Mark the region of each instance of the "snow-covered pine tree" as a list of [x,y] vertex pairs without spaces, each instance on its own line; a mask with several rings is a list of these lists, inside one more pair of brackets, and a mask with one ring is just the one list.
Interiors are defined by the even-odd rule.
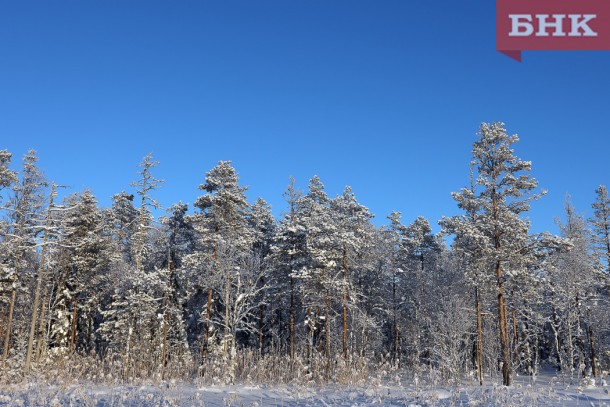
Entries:
[[373,216],[365,206],[359,204],[349,185],[343,193],[331,201],[331,215],[336,225],[337,241],[341,258],[341,284],[342,342],[342,350],[344,358],[348,359],[348,307],[355,316],[356,309],[363,294],[357,290],[360,286],[353,284],[353,276],[350,269],[363,267],[363,254],[371,249],[372,243],[373,228],[370,222]]
[[[53,182],[51,187],[44,225],[42,232],[43,234],[36,286],[34,294],[34,298],[31,321],[26,359],[24,368],[26,375],[30,369],[35,335],[37,326],[38,312],[41,300],[41,296],[46,297],[42,292],[46,293],[46,285],[43,285],[43,280],[45,280],[47,265],[47,259],[50,243],[57,235],[58,231],[53,229],[53,218],[54,200],[57,194],[57,185]],[[40,327],[39,331],[42,331],[44,317],[41,310],[40,323]],[[43,298],[43,311],[44,309],[44,300]]]
[[386,312],[389,317],[391,326],[389,336],[391,343],[389,347],[393,360],[398,363],[400,359],[401,325],[401,313],[405,300],[405,295],[401,287],[404,282],[403,276],[406,269],[406,264],[407,260],[403,242],[406,228],[402,223],[402,216],[400,212],[393,211],[387,217],[390,221],[389,227],[384,230],[386,237],[386,241],[389,246],[389,250],[390,260],[387,268],[388,278],[388,295],[386,298]]
[[412,315],[414,324],[413,347],[413,353],[417,363],[423,362],[429,364],[431,356],[430,329],[431,318],[429,306],[429,301],[434,302],[436,285],[434,284],[435,260],[440,251],[439,243],[432,231],[429,221],[425,218],[420,216],[415,219],[413,223],[407,226],[404,231],[403,244],[408,261],[409,278],[411,288],[409,297],[413,303],[414,316]]
[[123,191],[112,196],[112,205],[109,216],[109,221],[112,226],[112,232],[116,247],[117,256],[124,262],[128,264],[133,264],[131,246],[138,227],[138,220],[139,212],[134,206],[134,195]]
[[[258,260],[259,272],[258,270],[260,285],[264,286],[269,284],[269,277],[266,275],[269,269],[269,264],[268,257],[271,251],[271,245],[275,229],[275,219],[271,211],[270,205],[262,198],[258,198],[256,202],[251,207],[247,217],[249,225],[252,231],[253,244],[252,245],[252,253]],[[256,299],[258,306],[258,349],[261,356],[264,351],[264,345],[269,336],[266,332],[269,324],[265,324],[265,313],[267,312],[268,304],[267,290],[260,290],[260,297]]]
[[[3,189],[11,186],[17,179],[15,172],[9,168],[12,156],[12,154],[6,150],[0,150],[0,192],[1,193]],[[2,195],[0,194],[0,203],[1,201]]]
[[135,265],[134,259],[136,235],[138,230],[140,212],[134,206],[134,195],[123,191],[111,197],[112,205],[104,214],[104,220],[111,237],[114,250],[112,254],[110,270],[111,274],[108,278],[112,281],[112,285],[107,288],[107,294],[102,305],[102,320],[99,330],[101,341],[101,353],[103,357],[124,353],[126,344],[132,340],[129,332],[130,326],[133,332],[133,323],[130,319],[130,305],[127,300]]
[[271,249],[271,255],[272,269],[270,289],[268,295],[277,299],[272,304],[271,314],[274,315],[272,322],[276,328],[274,334],[277,339],[277,349],[283,349],[285,344],[291,359],[295,357],[297,329],[302,319],[300,315],[301,307],[299,281],[296,277],[296,273],[307,263],[306,236],[306,231],[298,221],[300,210],[299,203],[303,193],[296,188],[294,179],[292,176],[284,194],[288,207],[288,211],[280,221],[275,232]]
[[105,229],[101,211],[97,206],[97,200],[88,189],[82,193],[71,195],[66,200],[62,223],[61,257],[58,266],[61,272],[56,288],[51,335],[54,347],[59,351],[66,350],[73,351],[80,350],[87,352],[96,349],[97,342],[96,333],[101,301],[105,293],[112,250],[109,234]]
[[301,296],[307,310],[308,342],[308,356],[315,346],[327,357],[331,357],[331,319],[334,315],[333,310],[333,300],[341,297],[341,280],[336,278],[340,265],[341,243],[338,239],[337,230],[330,208],[330,200],[326,194],[324,186],[319,177],[315,176],[309,181],[308,192],[299,201],[300,208],[296,221],[306,233],[306,239],[307,261],[300,270],[296,270],[296,274],[301,281]]
[[445,234],[455,236],[452,246],[453,251],[460,259],[459,263],[463,268],[466,280],[474,289],[474,298],[477,332],[475,342],[475,350],[474,363],[479,384],[483,386],[483,366],[484,362],[483,351],[483,335],[482,300],[483,292],[489,289],[492,283],[492,274],[486,272],[486,249],[488,242],[488,237],[475,226],[484,220],[479,219],[482,215],[481,207],[479,199],[476,195],[476,181],[474,177],[474,173],[476,162],[472,161],[470,165],[470,186],[452,195],[457,202],[459,208],[465,211],[464,215],[449,217],[443,217],[439,223],[442,227]]
[[[5,265],[6,274],[0,277],[2,284],[0,290],[4,293],[10,292],[10,298],[8,304],[7,322],[4,328],[4,342],[2,362],[4,368],[9,353],[13,323],[13,316],[15,312],[17,290],[26,286],[25,280],[29,278],[36,268],[36,238],[41,229],[40,222],[40,214],[43,210],[45,199],[45,189],[48,185],[45,177],[37,165],[38,158],[35,150],[30,150],[24,155],[19,180],[12,186],[12,193],[7,204],[9,222],[7,233],[8,256]],[[29,301],[22,304],[26,306],[30,305]]]
[[594,334],[600,327],[594,325],[600,311],[595,303],[599,295],[603,276],[601,274],[592,244],[593,240],[584,218],[577,213],[568,196],[565,203],[565,218],[563,222],[557,221],[562,237],[566,239],[570,246],[566,249],[556,252],[551,258],[551,266],[545,289],[545,297],[551,309],[550,319],[555,341],[555,349],[561,372],[573,374],[576,370],[578,374],[586,373],[578,370],[580,364],[588,366],[592,375],[597,376],[597,365]]
[[162,247],[166,255],[161,257],[164,261],[161,266],[163,271],[161,275],[166,285],[164,297],[163,312],[163,344],[162,365],[163,373],[168,362],[171,358],[173,353],[178,353],[188,349],[188,343],[184,315],[186,311],[182,306],[185,302],[187,287],[187,281],[184,275],[183,260],[185,256],[192,251],[196,238],[192,225],[187,221],[186,216],[188,205],[181,202],[175,204],[168,210],[169,215],[161,221],[166,226],[167,245]]
[[[2,308],[0,318],[2,322],[0,330],[0,346],[2,345],[7,315],[5,308],[10,302],[11,285],[13,284],[13,275],[11,267],[11,250],[10,246],[11,240],[8,236],[9,230],[9,223],[0,218],[0,305]],[[4,189],[12,186],[17,180],[16,173],[9,168],[12,156],[7,150],[0,150],[0,203],[2,203]],[[2,206],[0,209],[4,209]]]
[[206,173],[205,183],[198,188],[206,192],[195,201],[194,205],[199,211],[189,218],[198,235],[197,252],[188,257],[188,267],[199,273],[196,286],[208,288],[207,306],[203,313],[204,329],[202,352],[205,356],[209,352],[210,342],[214,329],[212,320],[214,292],[221,295],[225,314],[216,320],[224,331],[223,348],[226,354],[232,354],[233,333],[235,328],[231,323],[231,297],[235,295],[235,280],[239,257],[250,252],[252,245],[252,238],[247,219],[248,205],[245,192],[248,188],[240,186],[237,172],[230,161],[220,161],[216,166]]
[[506,284],[514,274],[523,269],[528,246],[529,234],[529,222],[521,218],[522,213],[529,211],[531,201],[538,199],[542,195],[531,193],[537,186],[537,181],[528,174],[531,169],[531,162],[523,161],[514,155],[511,146],[519,140],[516,135],[509,136],[502,122],[482,123],[478,132],[478,139],[473,145],[472,153],[475,172],[475,196],[467,196],[471,193],[467,189],[453,195],[459,205],[466,200],[475,200],[473,206],[478,207],[478,215],[472,225],[470,234],[481,237],[487,273],[493,273],[496,279],[498,308],[498,322],[502,365],[503,385],[511,385],[512,366],[506,293]]
[[595,246],[598,252],[600,258],[605,267],[606,274],[610,277],[610,198],[608,195],[608,191],[604,185],[600,185],[596,190],[596,199],[592,206],[594,210],[593,216],[590,220],[593,227],[594,235],[593,235]]

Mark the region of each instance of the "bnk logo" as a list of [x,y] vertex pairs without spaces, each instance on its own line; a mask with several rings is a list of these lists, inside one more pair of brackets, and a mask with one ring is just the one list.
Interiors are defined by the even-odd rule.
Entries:
[[521,62],[521,50],[610,50],[610,1],[606,0],[497,0],[497,50]]
[[[585,36],[597,36],[598,34],[589,27],[588,23],[598,16],[594,14],[580,15],[582,14],[572,14],[568,15],[562,14],[539,14],[535,15],[535,20],[531,14],[510,14],[512,30],[510,31],[509,36],[529,36],[533,35],[541,37],[549,36],[548,29],[552,30],[550,35],[555,36],[570,36],[574,37]],[[564,29],[564,20],[568,17],[570,27],[568,33]]]

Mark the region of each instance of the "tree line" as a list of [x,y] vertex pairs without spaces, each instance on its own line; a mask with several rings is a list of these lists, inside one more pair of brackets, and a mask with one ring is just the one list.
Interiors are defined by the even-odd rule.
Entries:
[[461,215],[441,218],[441,233],[433,234],[429,221],[421,216],[405,225],[399,212],[390,213],[386,226],[374,226],[372,213],[358,201],[349,186],[337,197],[329,197],[320,178],[313,176],[306,191],[300,191],[292,178],[284,194],[288,209],[277,220],[263,198],[250,204],[231,161],[221,161],[207,172],[192,208],[180,201],[167,209],[166,215],[155,219],[152,212],[161,208],[153,196],[163,182],[154,176],[157,163],[150,154],[141,161],[132,191],[114,194],[110,208],[102,208],[88,189],[57,201],[59,184],[49,182],[37,164],[36,151],[26,153],[19,171],[11,170],[11,153],[0,150],[0,341],[2,377],[11,379],[63,364],[102,363],[112,375],[128,380],[137,377],[220,377],[232,382],[243,378],[245,360],[271,370],[287,365],[291,375],[334,380],[339,370],[382,363],[408,371],[435,371],[451,382],[472,375],[480,382],[498,376],[509,386],[515,373],[534,375],[544,366],[552,366],[567,378],[597,377],[610,365],[609,298],[610,234],[610,198],[604,185],[597,188],[591,220],[580,216],[567,198],[559,235],[531,233],[526,215],[532,203],[544,195],[531,173],[531,163],[516,157],[513,148],[519,137],[507,134],[504,123],[482,123],[472,149],[469,178],[462,189],[452,194]]

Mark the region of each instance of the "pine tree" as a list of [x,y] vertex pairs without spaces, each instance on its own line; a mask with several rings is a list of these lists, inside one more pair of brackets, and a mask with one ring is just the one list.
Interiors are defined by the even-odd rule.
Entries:
[[96,347],[96,339],[95,335],[97,315],[104,294],[112,253],[109,235],[105,229],[102,214],[97,205],[97,200],[90,191],[86,190],[82,193],[70,196],[66,200],[66,210],[62,220],[62,255],[59,266],[62,271],[56,295],[52,336],[55,346],[61,349],[90,351]]
[[[0,317],[2,321],[0,329],[0,344],[1,346],[5,327],[6,313],[4,308],[10,301],[8,293],[12,291],[10,286],[14,283],[14,276],[11,265],[11,241],[8,235],[10,229],[10,225],[2,219],[0,222],[0,303],[2,307],[2,313]],[[15,172],[11,171],[9,167],[12,156],[7,150],[0,150],[0,204],[2,201],[2,195],[3,189],[10,187],[18,180]]]
[[[16,175],[9,167],[11,160],[12,156],[13,155],[6,150],[0,150],[0,192],[5,188],[11,186],[17,179]],[[0,197],[1,200],[1,194]]]
[[196,238],[192,225],[187,221],[186,214],[189,206],[180,202],[168,210],[169,216],[162,220],[167,229],[167,245],[162,277],[166,285],[164,297],[163,314],[163,347],[162,364],[163,372],[173,350],[175,352],[188,347],[187,333],[183,316],[185,311],[183,304],[187,288],[187,282],[184,276],[183,260],[193,249]]
[[[295,179],[291,177],[290,182],[284,194],[286,200],[288,204],[288,211],[279,223],[274,236],[271,248],[271,257],[273,273],[271,288],[269,295],[280,300],[273,302],[274,306],[272,313],[276,315],[275,321],[277,325],[278,348],[282,348],[283,342],[287,342],[288,354],[292,360],[295,356],[295,341],[297,322],[297,310],[301,310],[298,281],[296,274],[306,263],[307,259],[306,246],[306,231],[297,221],[300,211],[299,205],[303,193],[295,187]],[[287,311],[287,323],[283,322],[286,309]]]
[[231,324],[231,298],[234,294],[237,260],[251,249],[252,239],[247,220],[248,205],[245,193],[247,188],[239,185],[238,175],[230,161],[221,161],[206,174],[205,184],[200,185],[199,189],[208,192],[196,200],[194,206],[200,211],[190,218],[199,238],[198,244],[199,252],[189,258],[189,266],[200,271],[207,271],[206,276],[199,276],[206,281],[199,286],[207,286],[208,290],[202,354],[207,354],[212,331],[213,290],[222,293],[225,313],[220,325],[224,328],[223,348],[226,354],[231,354],[234,350],[234,328]]
[[[57,234],[57,231],[52,230],[53,223],[52,214],[54,207],[54,200],[57,194],[57,185],[52,183],[51,191],[49,195],[49,199],[43,233],[44,238],[42,242],[41,249],[40,262],[38,266],[38,273],[33,305],[32,314],[25,365],[25,373],[27,374],[30,368],[37,322],[38,316],[38,309],[40,304],[41,292],[47,288],[43,286],[43,279],[47,265],[47,259],[50,241],[52,240],[52,236]],[[41,315],[41,328],[44,316]]]
[[132,258],[132,249],[131,245],[137,232],[139,212],[134,206],[134,195],[125,192],[121,192],[112,196],[112,206],[110,211],[109,222],[111,223],[118,257],[123,261],[129,264],[133,263]]
[[342,316],[342,347],[343,355],[347,360],[348,354],[348,308],[350,304],[353,308],[358,302],[362,294],[355,289],[360,288],[351,283],[352,275],[347,276],[350,268],[362,267],[362,254],[372,248],[372,226],[370,222],[373,216],[366,207],[358,203],[349,185],[341,195],[331,201],[332,216],[337,227],[337,235],[341,259],[341,282],[342,296],[341,300]]
[[[548,302],[552,309],[551,325],[555,338],[555,349],[561,370],[572,372],[582,364],[590,367],[592,376],[597,376],[597,360],[594,344],[594,324],[595,316],[599,312],[594,305],[594,301],[598,296],[602,280],[592,245],[591,231],[587,227],[585,219],[577,213],[568,196],[565,203],[565,218],[564,222],[557,221],[562,237],[566,239],[569,246],[553,255],[551,259],[552,268],[548,280],[548,286],[545,291]],[[587,341],[590,345],[587,353]]]
[[301,295],[307,310],[308,315],[306,321],[309,331],[308,356],[317,343],[319,352],[323,350],[326,357],[331,357],[331,322],[333,303],[333,299],[341,297],[341,285],[335,276],[340,264],[340,251],[341,245],[338,239],[336,223],[332,220],[332,213],[330,209],[330,200],[326,194],[324,186],[319,177],[315,176],[309,181],[308,192],[299,201],[300,209],[296,221],[306,233],[306,239],[307,261],[300,270],[296,270],[296,275],[301,281]]
[[433,276],[435,265],[435,257],[441,252],[438,242],[432,231],[428,220],[421,216],[405,228],[404,233],[403,245],[407,255],[412,290],[410,296],[414,304],[414,313],[413,317],[415,328],[414,338],[415,348],[414,352],[418,359],[422,356],[424,361],[429,364],[431,356],[430,331],[430,320],[429,299],[434,302],[434,292],[435,286]]
[[401,318],[401,312],[404,302],[404,296],[401,289],[402,277],[405,271],[406,265],[406,256],[403,241],[406,228],[402,223],[402,216],[400,212],[394,211],[387,217],[390,221],[389,227],[385,232],[390,258],[388,268],[389,280],[387,313],[391,319],[391,332],[389,336],[392,339],[390,347],[392,356],[395,362],[399,362],[400,358]]
[[[258,259],[260,282],[262,286],[269,284],[269,277],[266,275],[268,270],[268,258],[271,252],[271,245],[275,229],[275,219],[271,211],[271,208],[264,199],[260,198],[251,206],[248,216],[248,222],[252,232],[253,240],[252,251],[254,256]],[[265,332],[265,314],[268,303],[267,290],[263,290],[257,300],[258,304],[258,346],[261,356],[264,350]]]
[[454,198],[462,208],[469,207],[477,207],[477,214],[473,223],[465,226],[461,230],[468,230],[468,234],[477,238],[482,245],[481,249],[487,272],[492,272],[495,277],[497,288],[498,321],[502,364],[503,384],[508,386],[511,382],[512,368],[506,296],[506,284],[516,272],[523,269],[529,237],[529,222],[521,218],[521,214],[528,211],[532,201],[537,199],[542,195],[530,193],[537,187],[537,181],[527,174],[531,169],[531,162],[523,161],[516,157],[511,147],[519,140],[516,135],[508,136],[503,123],[496,122],[491,124],[483,123],[478,132],[479,139],[473,144],[473,162],[475,169],[475,182],[476,190],[474,196],[468,188],[453,194]]
[[485,272],[486,264],[486,248],[488,244],[488,238],[477,229],[476,225],[484,220],[480,219],[483,215],[481,210],[480,201],[476,195],[476,181],[474,177],[475,161],[471,161],[470,166],[470,188],[463,188],[460,192],[452,194],[454,198],[458,203],[458,207],[464,210],[466,214],[448,218],[444,217],[439,223],[443,228],[444,233],[455,236],[452,246],[454,253],[458,255],[467,281],[474,289],[474,296],[477,332],[475,343],[475,350],[474,363],[479,384],[483,386],[483,338],[482,295],[491,283],[491,275]]
[[596,200],[592,205],[594,212],[592,219],[590,221],[593,227],[594,233],[594,240],[596,248],[598,251],[606,270],[607,275],[610,275],[610,198],[608,195],[608,191],[604,185],[600,185],[596,190]]
[[44,205],[44,189],[47,185],[46,179],[37,165],[38,158],[34,150],[30,150],[23,158],[23,163],[19,181],[15,183],[12,189],[13,193],[8,204],[10,223],[8,231],[11,236],[9,247],[7,274],[0,279],[3,283],[2,292],[10,291],[9,307],[6,325],[2,361],[2,366],[5,366],[10,347],[12,323],[15,309],[17,291],[23,280],[25,273],[36,260],[36,237],[40,230],[40,213]]

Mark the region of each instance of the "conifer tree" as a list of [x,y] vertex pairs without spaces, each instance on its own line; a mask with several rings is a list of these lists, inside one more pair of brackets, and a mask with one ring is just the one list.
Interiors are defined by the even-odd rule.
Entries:
[[503,385],[511,385],[512,367],[506,294],[506,284],[516,272],[523,269],[528,246],[529,234],[529,222],[520,216],[529,210],[531,202],[539,198],[542,194],[532,194],[538,182],[527,173],[531,170],[531,162],[523,161],[514,155],[511,146],[519,140],[516,135],[511,136],[507,134],[503,123],[482,123],[472,150],[476,190],[474,196],[468,188],[452,195],[460,207],[477,207],[477,215],[472,223],[465,225],[461,230],[480,239],[483,259],[485,263],[486,272],[494,275],[497,288],[498,329],[499,333],[502,366]]
[[97,206],[97,200],[89,190],[66,198],[66,209],[62,219],[62,252],[59,266],[62,272],[55,301],[53,338],[56,347],[73,351],[80,349],[88,352],[96,346],[97,315],[105,289],[112,251],[109,236],[105,228],[101,211]]
[[10,223],[7,235],[10,235],[9,244],[8,265],[4,267],[9,271],[2,279],[3,285],[1,289],[10,293],[6,326],[4,330],[4,342],[2,360],[2,364],[4,368],[9,353],[13,318],[15,310],[17,291],[22,283],[23,275],[29,267],[35,261],[36,245],[35,239],[40,230],[39,215],[44,205],[44,190],[47,185],[47,181],[37,165],[38,158],[35,150],[29,150],[23,158],[23,163],[19,180],[13,185],[12,192],[8,205]]
[[135,244],[133,248],[134,252],[135,268],[142,272],[145,268],[144,262],[150,251],[147,246],[148,236],[151,229],[152,215],[151,210],[160,208],[160,204],[152,197],[152,191],[156,190],[164,181],[154,177],[152,170],[160,163],[153,160],[152,154],[149,153],[140,164],[141,171],[138,173],[140,176],[139,180],[133,183],[132,186],[136,187],[136,191],[140,198],[140,206],[137,221],[137,228],[135,234]]
[[314,346],[318,344],[318,350],[323,352],[326,357],[330,357],[331,347],[331,323],[333,299],[339,297],[341,292],[341,285],[335,276],[339,263],[340,244],[338,238],[336,225],[333,221],[330,206],[330,200],[325,192],[325,188],[319,177],[315,176],[309,181],[308,192],[299,201],[300,210],[296,221],[305,232],[307,256],[306,262],[301,269],[295,272],[301,282],[301,295],[307,309],[308,316],[306,321],[309,331],[308,353],[310,356]]
[[359,204],[349,186],[344,189],[343,194],[332,200],[331,205],[332,215],[336,226],[340,257],[341,271],[341,284],[342,296],[341,300],[342,326],[342,350],[344,358],[348,358],[348,303],[355,307],[362,294],[356,291],[357,287],[351,284],[352,275],[348,275],[350,268],[362,267],[362,258],[361,254],[371,249],[372,243],[372,226],[369,222],[373,217],[367,208]]
[[405,297],[402,291],[403,275],[406,269],[406,256],[403,241],[406,228],[402,223],[402,214],[397,211],[393,211],[387,218],[391,221],[389,227],[385,231],[390,257],[388,268],[389,285],[388,289],[389,293],[388,298],[387,313],[391,320],[391,330],[389,336],[391,340],[390,348],[394,361],[398,362],[400,359],[401,318],[401,313],[404,303]]
[[433,283],[434,261],[440,250],[437,240],[432,231],[428,220],[421,216],[405,228],[403,244],[408,261],[412,289],[410,295],[412,301],[414,305],[414,313],[413,318],[415,327],[414,340],[414,352],[418,360],[421,356],[425,362],[429,364],[431,355],[430,332],[430,318],[429,301],[434,302],[433,292],[430,291],[435,288]]
[[[5,150],[0,150],[0,193],[5,188],[11,186],[17,179],[16,175],[9,167],[12,158],[12,154]],[[1,200],[1,194],[0,197]]]
[[121,192],[112,196],[112,206],[110,210],[109,221],[112,226],[113,235],[116,246],[116,253],[121,260],[127,263],[133,263],[132,258],[132,250],[131,246],[138,227],[138,220],[139,212],[134,206],[134,195],[125,192]]
[[[252,248],[253,256],[258,259],[258,263],[259,268],[258,272],[261,286],[269,285],[269,277],[266,275],[268,270],[268,257],[271,251],[271,243],[273,238],[275,227],[275,219],[271,211],[271,208],[264,199],[258,198],[256,202],[251,206],[248,216],[248,222],[252,232],[253,243]],[[268,302],[267,290],[261,291],[260,296],[257,300],[258,304],[258,340],[259,352],[263,355],[265,336],[265,314]]]
[[245,192],[247,188],[239,185],[238,175],[230,161],[221,161],[206,174],[205,183],[200,185],[199,189],[207,192],[195,201],[194,206],[200,211],[194,215],[190,219],[198,235],[198,243],[199,252],[189,257],[189,265],[199,271],[207,272],[200,280],[204,280],[200,286],[207,286],[208,293],[204,322],[203,354],[207,353],[209,347],[212,327],[213,297],[215,289],[223,298],[225,314],[220,325],[224,327],[224,350],[228,354],[234,351],[229,347],[232,340],[230,331],[235,328],[231,326],[230,305],[233,292],[237,264],[228,258],[221,258],[220,254],[235,256],[236,259],[248,252],[252,244],[252,238],[247,222],[247,211],[249,207],[246,198]]
[[592,206],[594,210],[593,216],[590,221],[593,227],[594,235],[593,234],[596,249],[598,250],[599,256],[605,266],[607,275],[610,275],[610,198],[608,195],[608,191],[604,185],[600,185],[596,190],[596,199]]
[[568,196],[565,203],[565,218],[563,222],[557,221],[562,236],[570,245],[552,255],[551,262],[552,267],[545,292],[548,303],[552,310],[551,327],[555,336],[555,347],[560,369],[565,372],[585,373],[584,369],[578,371],[579,366],[584,365],[588,366],[593,377],[597,377],[597,359],[594,344],[594,333],[599,328],[594,326],[595,315],[599,312],[594,305],[594,300],[598,295],[601,288],[602,278],[592,245],[595,241],[592,237],[584,218],[577,213]]
[[[46,289],[43,285],[43,278],[47,265],[48,247],[52,238],[51,236],[58,232],[52,230],[52,212],[54,208],[54,200],[57,194],[56,190],[57,186],[54,182],[51,188],[43,233],[43,238],[40,259],[38,267],[38,273],[34,299],[28,344],[25,366],[25,371],[27,374],[30,368],[38,315],[38,309],[40,304],[41,292]],[[41,325],[43,321],[41,315]]]
[[[306,231],[297,220],[300,215],[300,205],[302,192],[296,188],[294,178],[290,177],[290,182],[284,194],[288,207],[288,211],[279,223],[273,239],[271,259],[275,272],[271,277],[273,281],[269,295],[280,299],[274,303],[279,342],[278,348],[282,347],[283,340],[287,340],[287,347],[290,358],[294,360],[296,343],[295,341],[297,324],[297,310],[301,310],[298,281],[296,274],[306,263],[307,259],[306,248]],[[283,322],[283,315],[288,309],[287,323]],[[287,336],[283,331],[287,330]]]

